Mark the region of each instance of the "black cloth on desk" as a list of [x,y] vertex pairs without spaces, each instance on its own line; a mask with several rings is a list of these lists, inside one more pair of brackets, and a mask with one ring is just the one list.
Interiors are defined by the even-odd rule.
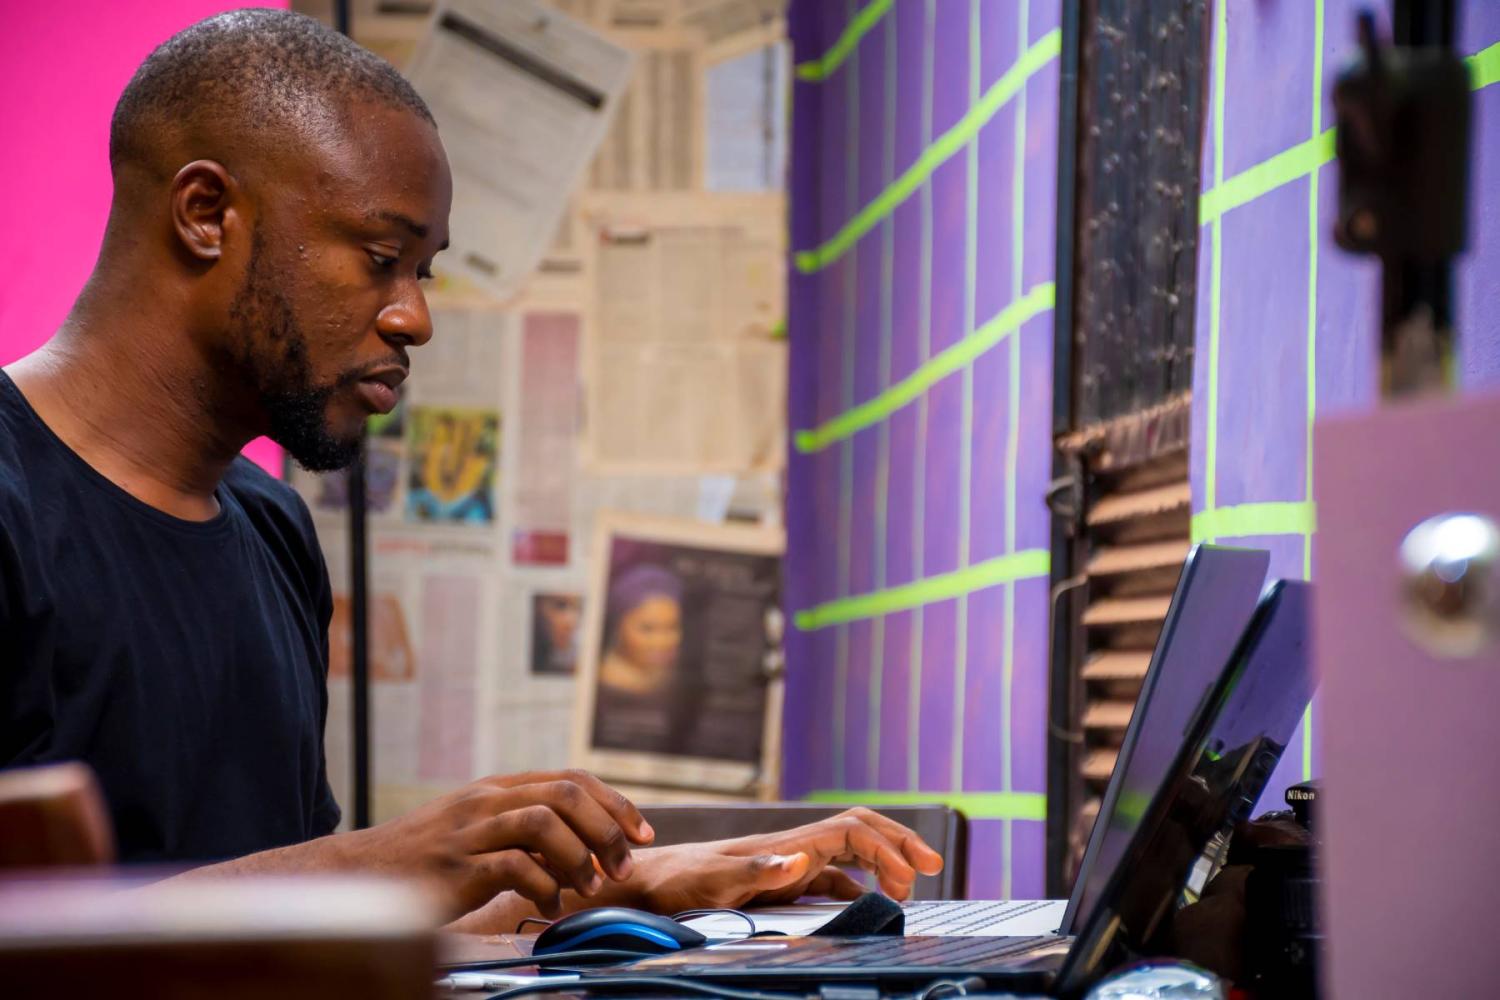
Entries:
[[340,815],[326,779],[322,736],[327,707],[327,630],[333,608],[329,580],[309,513],[296,493],[243,458],[235,461],[216,492],[221,512],[206,523],[180,520],[144,504],[104,478],[50,431],[7,375],[0,371],[0,767],[82,759],[96,771],[111,812],[121,861],[197,861],[226,859],[331,833]]

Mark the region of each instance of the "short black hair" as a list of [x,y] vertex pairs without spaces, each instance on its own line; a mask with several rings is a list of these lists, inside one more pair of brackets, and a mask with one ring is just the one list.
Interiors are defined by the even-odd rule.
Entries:
[[311,17],[282,10],[258,8],[231,11],[205,19],[181,31],[157,47],[138,68],[116,104],[111,123],[109,150],[112,170],[129,161],[151,162],[154,137],[173,126],[213,122],[246,131],[294,127],[363,99],[411,111],[435,125],[431,112],[409,82],[388,62]]

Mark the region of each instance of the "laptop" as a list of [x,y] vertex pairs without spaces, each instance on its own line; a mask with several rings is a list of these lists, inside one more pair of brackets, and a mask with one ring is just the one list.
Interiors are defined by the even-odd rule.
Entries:
[[[1055,934],[1009,937],[760,938],[727,943],[645,960],[628,967],[631,975],[676,975],[715,980],[778,982],[874,981],[893,988],[915,986],[945,977],[977,975],[1004,989],[1076,991],[1128,956],[1146,952],[1153,939],[1133,915],[1155,898],[1158,930],[1161,914],[1170,912],[1205,846],[1233,819],[1248,814],[1307,703],[1306,585],[1273,585],[1220,658],[1206,689],[1161,691],[1193,679],[1194,671],[1180,667],[1181,677],[1160,668],[1179,659],[1160,655],[1177,640],[1163,636],[1137,715],[1146,720],[1135,732],[1131,755],[1123,753],[1093,840],[1095,867],[1077,881],[1068,910],[1077,915],[1077,939]],[[1185,827],[1165,823],[1190,805],[1193,822]],[[1170,720],[1159,706],[1188,706],[1184,714]],[[1111,872],[1098,876],[1100,857],[1110,857]]]
[[[1199,544],[1189,552],[1182,569],[1102,803],[1099,816],[1107,819],[1115,808],[1127,763],[1140,751],[1150,762],[1130,770],[1133,782],[1149,797],[1161,780],[1193,711],[1213,686],[1251,617],[1269,565],[1269,555],[1263,551]],[[984,900],[908,902],[905,906],[907,935],[1006,937],[1075,932],[1096,896],[1102,880],[1088,875],[1099,868],[1109,872],[1125,845],[1105,836],[1111,824],[1096,821],[1069,900]],[[757,929],[806,936],[838,914],[844,903],[809,903],[753,911]],[[714,941],[743,936],[745,924],[731,913],[700,918],[687,923]],[[1148,737],[1138,751],[1142,732],[1171,731],[1170,743]]]
[[1158,790],[1136,824],[1128,819],[1136,810],[1116,809],[1115,823],[1131,827],[1126,849],[1099,889],[1099,902],[1079,929],[1055,986],[1062,996],[1086,990],[1098,976],[1130,960],[1170,952],[1171,921],[1190,879],[1206,881],[1216,866],[1208,856],[1212,844],[1224,842],[1236,823],[1249,819],[1313,695],[1310,636],[1312,586],[1299,581],[1277,581],[1269,587],[1226,673],[1175,757],[1167,784]]

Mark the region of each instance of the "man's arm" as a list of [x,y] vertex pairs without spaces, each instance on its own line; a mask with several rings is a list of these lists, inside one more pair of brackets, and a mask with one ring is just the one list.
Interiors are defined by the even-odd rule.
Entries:
[[564,891],[585,899],[595,897],[609,880],[624,881],[636,872],[631,847],[650,843],[653,833],[630,800],[583,771],[533,773],[483,779],[429,803],[404,816],[369,829],[333,835],[197,869],[177,877],[190,878],[260,873],[353,870],[418,878],[431,885],[450,918],[470,912],[510,889],[538,912],[559,915]]

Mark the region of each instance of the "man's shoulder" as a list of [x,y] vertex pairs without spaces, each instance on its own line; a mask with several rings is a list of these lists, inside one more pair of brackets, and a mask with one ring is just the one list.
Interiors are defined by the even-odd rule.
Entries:
[[223,479],[223,486],[248,510],[269,510],[300,520],[310,521],[310,514],[300,496],[291,486],[267,472],[256,463],[239,455],[231,464]]
[[236,458],[224,476],[223,486],[244,511],[256,533],[269,543],[293,556],[298,562],[315,564],[321,567],[322,557],[310,511],[300,495],[291,486],[271,475],[253,462],[241,456]]

